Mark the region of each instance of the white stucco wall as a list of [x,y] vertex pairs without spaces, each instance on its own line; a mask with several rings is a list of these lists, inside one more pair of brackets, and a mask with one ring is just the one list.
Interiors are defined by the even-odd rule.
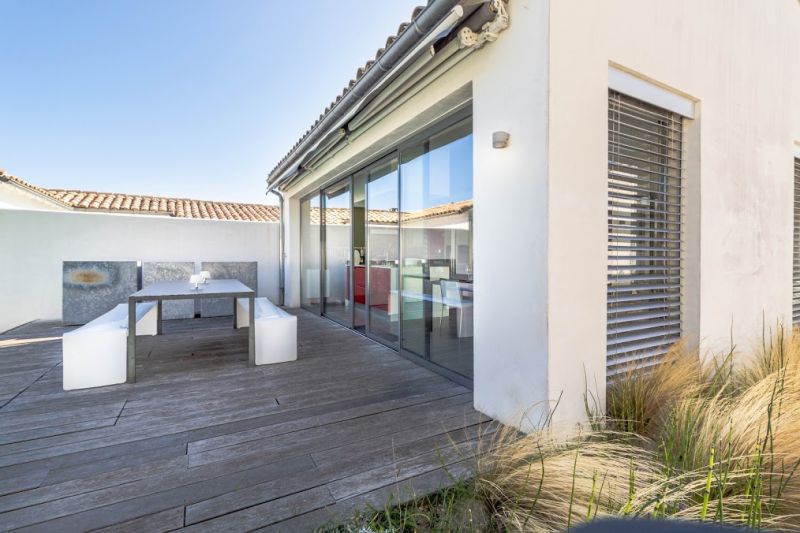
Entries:
[[37,319],[60,319],[62,307],[62,261],[258,261],[258,293],[278,301],[278,224],[251,222],[196,220],[144,215],[129,215],[0,209],[0,331]]
[[[541,424],[554,399],[548,395],[547,280],[547,121],[548,3],[532,0],[509,3],[511,25],[496,42],[475,53],[473,69],[474,181],[475,199],[474,222],[475,302],[475,408],[499,420],[527,428]],[[493,131],[510,132],[510,145],[502,150],[492,148]]]
[[[763,315],[768,324],[790,323],[793,183],[792,158],[793,142],[800,137],[800,4],[795,0],[756,2],[745,0],[605,0],[561,0],[551,3],[549,81],[549,280],[550,396],[562,390],[572,399],[583,382],[579,359],[601,383],[606,340],[607,176],[607,116],[608,66],[613,63],[697,100],[695,119],[686,123],[684,287],[684,333],[706,353],[729,348],[731,333],[740,348],[760,340]],[[577,412],[581,407],[567,402],[566,408]]]

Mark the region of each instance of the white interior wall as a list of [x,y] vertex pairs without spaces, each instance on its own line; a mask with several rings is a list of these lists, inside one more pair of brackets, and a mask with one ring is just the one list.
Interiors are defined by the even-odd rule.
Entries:
[[0,209],[0,331],[37,319],[60,319],[62,308],[62,261],[258,261],[258,294],[278,302],[278,223],[200,220],[155,216]]
[[685,175],[688,195],[685,248],[686,290],[691,290],[686,329],[708,351],[728,348],[732,325],[734,340],[741,348],[760,339],[763,315],[769,325],[779,320],[790,322],[792,230],[792,143],[800,137],[800,10],[796,0],[752,1],[636,0],[561,0],[551,3],[550,31],[549,156],[550,278],[549,282],[550,396],[565,390],[571,398],[583,384],[575,354],[592,354],[584,371],[602,382],[606,338],[607,184],[607,99],[609,63],[617,64],[661,85],[668,86],[698,100],[698,117],[687,125],[687,141],[698,144],[688,147]]

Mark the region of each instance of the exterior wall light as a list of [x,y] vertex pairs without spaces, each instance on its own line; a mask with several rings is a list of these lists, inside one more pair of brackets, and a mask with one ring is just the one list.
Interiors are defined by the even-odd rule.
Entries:
[[510,137],[510,133],[503,131],[497,131],[492,133],[492,138],[493,148],[498,149],[502,149],[507,147],[509,143]]

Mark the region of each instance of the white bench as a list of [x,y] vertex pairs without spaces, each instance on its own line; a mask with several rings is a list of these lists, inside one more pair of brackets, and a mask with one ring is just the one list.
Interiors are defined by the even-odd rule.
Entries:
[[[255,307],[254,311],[255,321],[255,360],[256,365],[293,361],[297,359],[297,317],[276,306],[264,297],[255,298]],[[249,327],[249,300],[245,298],[238,298],[236,308],[236,328]]]
[[[62,335],[63,362],[63,390],[69,390],[103,386],[124,383],[127,377],[128,304],[120,304],[111,310],[81,327]],[[136,305],[136,333],[142,335],[157,335],[157,302],[143,302]]]

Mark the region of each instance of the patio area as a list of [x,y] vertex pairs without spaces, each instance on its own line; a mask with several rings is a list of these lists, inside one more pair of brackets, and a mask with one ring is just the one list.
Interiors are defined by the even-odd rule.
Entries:
[[111,527],[116,531],[164,531],[187,527],[199,529],[307,531],[331,521],[346,519],[367,504],[379,506],[433,490],[470,471],[470,452],[487,428],[488,419],[472,409],[471,391],[400,357],[393,351],[320,317],[302,311],[298,313],[298,361],[248,368],[247,330],[232,330],[232,317],[164,321],[164,336],[137,338],[137,383],[68,392],[62,391],[61,334],[68,329],[57,323],[33,322],[0,336],[0,529],[71,531]]

